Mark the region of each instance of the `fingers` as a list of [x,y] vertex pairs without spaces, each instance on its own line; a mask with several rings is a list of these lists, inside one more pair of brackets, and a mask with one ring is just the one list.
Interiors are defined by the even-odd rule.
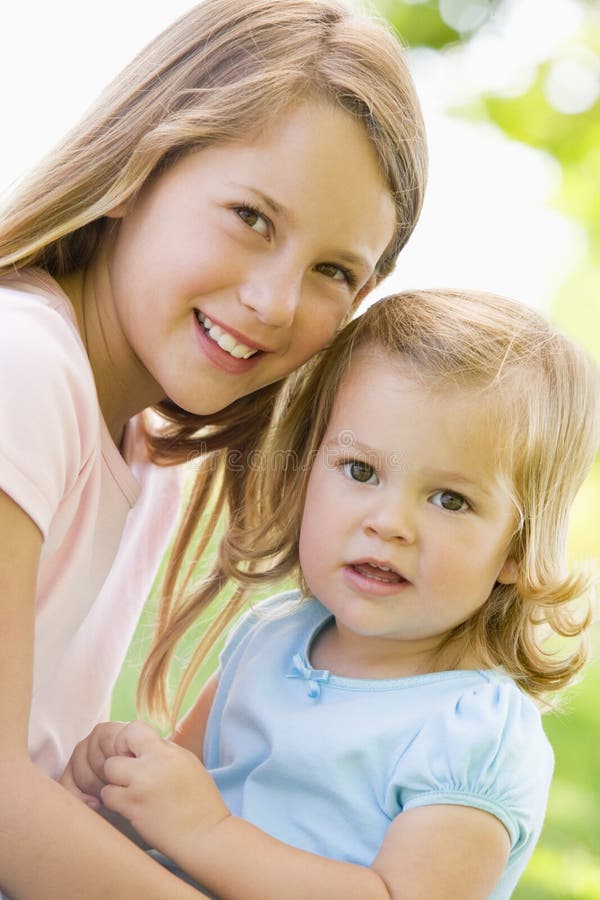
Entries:
[[116,756],[108,759],[105,764],[105,779],[107,784],[116,786],[125,787],[130,785],[134,777],[137,770],[137,760],[133,758],[124,756]]
[[82,748],[81,753],[74,758],[74,770],[75,778],[80,789],[90,795],[98,797],[106,779],[104,769],[106,759],[114,755],[115,751],[115,739],[123,727],[123,722],[101,723],[93,730]]
[[74,749],[67,767],[60,780],[61,784],[68,790],[95,808],[100,805],[90,800],[98,797],[105,782],[104,764],[107,758],[115,755],[115,740],[117,736],[124,727],[124,723],[116,722],[98,724],[87,738],[77,744]]
[[161,759],[167,744],[154,728],[140,721],[135,721],[121,728],[115,736],[112,748],[115,755],[105,760],[103,768],[104,784],[101,788],[100,795],[103,804],[109,809],[130,819],[139,802],[147,795],[148,785],[153,783],[152,773],[155,768],[157,759]]
[[90,754],[95,756],[90,761],[97,775],[101,777],[104,761],[109,757],[114,756],[116,752],[115,743],[119,734],[127,725],[127,723],[121,722],[108,722],[96,727],[90,736],[95,737],[95,741],[91,741]]
[[91,808],[98,812],[102,804],[97,796],[88,794],[80,790],[74,779],[70,768],[67,768],[59,780],[59,783],[72,794]]
[[134,721],[122,728],[115,737],[114,745],[115,753],[120,756],[140,756],[147,752],[154,750],[157,746],[162,744],[163,740],[156,730],[144,722],[138,721]]
[[[127,755],[115,756],[105,760],[105,774],[106,784],[101,788],[100,796],[103,804],[109,809],[131,819],[132,813],[148,794],[148,789],[153,783],[152,773],[154,766],[154,757],[147,754],[142,758],[142,754],[135,756],[131,753]],[[157,735],[159,743],[162,740]]]
[[130,820],[131,815],[129,794],[126,788],[119,786],[109,784],[104,786],[101,792],[101,799],[102,803],[107,809],[117,813]]

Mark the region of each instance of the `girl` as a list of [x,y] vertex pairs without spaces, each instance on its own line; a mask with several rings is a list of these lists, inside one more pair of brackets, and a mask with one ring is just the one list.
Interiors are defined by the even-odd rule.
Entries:
[[[487,294],[423,291],[386,298],[345,328],[291,400],[262,447],[255,473],[261,505],[254,529],[225,537],[221,552],[223,571],[247,585],[295,573],[302,588],[261,604],[240,620],[227,642],[219,669],[169,743],[143,723],[103,726],[77,751],[64,777],[67,785],[100,795],[105,806],[127,817],[140,834],[223,900],[354,900],[389,898],[509,898],[541,831],[553,760],[535,703],[568,683],[584,662],[583,636],[589,616],[576,617],[572,602],[586,590],[585,578],[565,570],[566,523],[571,503],[597,451],[600,421],[600,382],[584,352],[529,309]],[[576,645],[559,653],[551,635],[575,638]]]
[[[323,347],[369,289],[388,273],[415,223],[422,198],[426,159],[422,122],[402,51],[383,26],[355,14],[333,0],[205,0],[155,40],[114,82],[87,117],[21,188],[5,212],[0,229],[0,412],[0,561],[2,617],[5,639],[0,670],[3,688],[0,715],[0,886],[20,898],[183,898],[191,893],[54,784],[74,745],[105,712],[112,686],[178,506],[178,479],[159,478],[150,463],[173,465],[201,452],[205,457],[178,536],[167,580],[161,628],[182,611],[169,598],[192,532],[214,486],[219,494],[207,530],[245,494],[246,478],[227,468],[227,453],[250,453],[266,426],[282,378]],[[160,661],[164,669],[173,650],[171,631]],[[150,406],[158,415],[134,418]]]

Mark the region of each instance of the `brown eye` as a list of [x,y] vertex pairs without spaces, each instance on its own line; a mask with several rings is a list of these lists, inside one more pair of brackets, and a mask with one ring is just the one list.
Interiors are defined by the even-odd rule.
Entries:
[[353,480],[362,483],[367,483],[373,479],[376,475],[373,466],[361,461],[353,460],[344,463],[344,472]]
[[471,508],[468,503],[460,494],[449,491],[439,491],[431,497],[431,502],[436,505],[448,511],[452,511],[456,512]]
[[248,227],[260,234],[264,237],[268,239],[270,230],[269,222],[265,216],[255,207],[245,205],[235,208],[236,213]]
[[350,289],[355,289],[358,285],[358,280],[355,274],[350,270],[332,263],[322,263],[316,266],[316,270],[330,279],[334,281],[339,281],[347,284]]

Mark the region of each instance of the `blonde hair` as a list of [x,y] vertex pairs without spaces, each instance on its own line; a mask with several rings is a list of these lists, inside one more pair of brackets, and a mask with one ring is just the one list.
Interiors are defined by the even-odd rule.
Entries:
[[[110,224],[109,212],[134,197],[146,181],[182,155],[217,143],[246,140],[291,106],[307,98],[322,101],[343,109],[363,124],[377,154],[380,170],[396,206],[396,230],[373,275],[373,285],[387,274],[414,227],[422,205],[427,164],[424,128],[419,106],[401,46],[384,23],[355,12],[336,0],[204,0],[161,34],[115,79],[86,117],[46,159],[20,189],[5,210],[0,228],[0,274],[35,264],[57,277],[87,266]],[[146,420],[147,438],[154,462],[173,465],[194,456],[201,458],[194,490],[179,530],[167,574],[158,620],[158,645],[142,678],[141,690],[152,706],[165,707],[163,678],[176,642],[196,616],[196,605],[174,599],[177,574],[209,498],[217,492],[213,513],[194,552],[201,555],[216,523],[247,494],[244,476],[227,468],[226,456],[233,452],[242,462],[256,445],[272,411],[279,385],[271,385],[211,416],[192,416],[166,400],[156,408],[161,416],[160,428]]]
[[[298,553],[299,530],[310,468],[323,440],[337,395],[355,352],[365,348],[374,349],[378,356],[409,364],[411,374],[435,390],[469,390],[494,413],[500,432],[498,461],[510,485],[519,517],[511,548],[519,570],[516,584],[496,584],[486,604],[447,638],[444,647],[459,639],[485,666],[503,665],[528,693],[539,698],[566,685],[582,667],[586,656],[583,635],[590,619],[585,597],[588,581],[582,574],[566,571],[567,522],[572,501],[594,460],[600,435],[600,382],[597,369],[581,347],[558,332],[545,318],[528,308],[496,296],[480,292],[430,290],[406,292],[380,300],[338,334],[327,351],[314,361],[307,379],[290,378],[280,413],[254,459],[252,493],[261,500],[256,512],[249,511],[222,541],[218,571],[222,582],[237,584],[236,601],[241,606],[246,588],[292,576],[302,584]],[[186,688],[199,660],[233,610],[227,608],[203,640],[184,681]],[[544,643],[550,634],[577,638],[576,649],[558,655]],[[575,611],[572,603],[579,598],[583,608]]]

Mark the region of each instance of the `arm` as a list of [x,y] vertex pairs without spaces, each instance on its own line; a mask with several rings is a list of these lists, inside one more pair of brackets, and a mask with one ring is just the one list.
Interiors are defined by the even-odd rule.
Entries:
[[278,900],[282,895],[288,900],[395,900],[446,900],[450,897],[459,897],[463,900],[487,900],[502,872],[508,856],[509,840],[504,827],[489,813],[465,807],[431,806],[412,810],[398,816],[391,825],[381,850],[370,868],[328,859],[287,846],[242,820],[231,816],[225,819],[196,846],[182,844],[177,862],[185,870],[202,871],[204,885],[224,900]]
[[172,858],[185,872],[201,881],[222,900],[303,900],[440,900],[460,896],[462,900],[486,900],[506,865],[510,842],[505,828],[493,815],[468,807],[442,805],[422,807],[400,814],[394,820],[371,868],[332,860],[284,844],[244,820],[231,815],[206,769],[192,753],[165,740],[143,723],[133,723],[118,734],[116,743],[122,756],[107,760],[105,770],[112,783],[103,789],[102,798],[106,805],[129,818],[136,829],[152,844]]
[[501,875],[508,857],[509,845],[508,835],[502,824],[488,813],[466,807],[440,805],[419,808],[400,815],[393,821],[379,853],[370,868],[332,860],[287,846],[241,819],[231,816],[223,820],[195,844],[181,842],[176,862],[192,875],[202,873],[203,883],[223,900],[279,900],[283,895],[288,900],[404,900],[446,900],[450,897],[459,897],[463,900],[487,900]]
[[32,686],[35,591],[42,537],[34,523],[7,495],[0,491],[0,605],[4,637],[0,663],[0,770],[0,883],[2,890],[22,900],[82,900],[105,900],[110,897],[126,900],[197,900],[204,895],[181,882],[160,867],[99,817],[35,767],[29,757],[27,747],[28,722]]
[[206,728],[210,711],[218,685],[217,675],[213,675],[206,683],[193,706],[183,719],[177,725],[172,740],[177,744],[193,752],[199,759],[203,760],[203,747]]

